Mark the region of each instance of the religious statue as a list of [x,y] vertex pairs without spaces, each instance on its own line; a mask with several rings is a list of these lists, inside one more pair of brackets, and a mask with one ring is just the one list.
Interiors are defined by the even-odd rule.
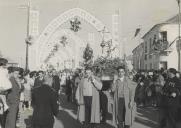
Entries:
[[83,59],[84,57],[85,63],[86,65],[91,64],[92,64],[93,52],[93,51],[89,44],[88,43],[85,49],[83,55]]

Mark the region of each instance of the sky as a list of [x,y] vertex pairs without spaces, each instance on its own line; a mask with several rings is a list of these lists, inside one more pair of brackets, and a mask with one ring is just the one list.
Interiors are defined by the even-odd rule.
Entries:
[[[140,41],[140,37],[144,35],[154,24],[160,23],[176,15],[178,11],[178,8],[176,0],[32,0],[32,7],[40,11],[39,24],[39,33],[41,33],[44,29],[51,21],[62,13],[72,8],[78,7],[84,9],[90,13],[95,16],[101,21],[111,30],[112,13],[113,15],[117,9],[120,13],[120,28],[119,26],[120,31],[119,36],[120,34],[120,41],[125,41],[125,50],[127,55],[131,54],[131,51],[138,45]],[[26,9],[19,8],[22,5],[26,5],[28,0],[0,0],[0,50],[3,55],[13,61],[18,62],[23,65],[25,62],[25,42],[26,34],[27,14]],[[141,27],[141,32],[139,37],[133,38],[135,31],[137,27]],[[84,35],[81,37],[85,39]]]

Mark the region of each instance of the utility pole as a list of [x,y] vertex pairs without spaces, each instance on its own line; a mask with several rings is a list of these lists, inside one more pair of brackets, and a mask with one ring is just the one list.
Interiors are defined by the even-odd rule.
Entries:
[[28,1],[27,10],[27,36],[25,41],[26,45],[26,61],[25,70],[28,70],[29,68],[29,61],[28,63],[29,59],[29,47],[30,43],[29,32],[29,26],[30,14],[31,4],[30,0]]
[[178,58],[178,71],[181,71],[181,53],[180,52],[181,48],[181,44],[180,31],[180,19],[181,21],[180,17],[181,11],[180,4],[180,0],[177,0],[179,12],[178,17],[178,38],[176,48],[177,46]]
[[30,20],[30,16],[31,4],[31,0],[28,0],[28,4],[26,5],[21,5],[20,8],[28,10],[27,11],[27,22],[26,26],[27,24],[26,29],[27,29],[26,32],[26,39],[25,37],[26,48],[25,63],[25,70],[28,70],[29,68],[29,62],[28,64],[29,57],[28,59],[29,55],[29,44],[30,46],[32,42],[30,41],[32,41],[32,37],[30,37],[29,28]]

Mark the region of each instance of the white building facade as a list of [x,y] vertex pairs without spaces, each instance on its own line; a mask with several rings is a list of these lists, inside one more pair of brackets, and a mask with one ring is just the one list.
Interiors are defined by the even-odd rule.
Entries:
[[[144,42],[143,41],[142,48],[143,46],[142,57],[143,58],[139,57],[141,51],[139,47],[142,47],[140,46],[139,46],[133,50],[133,56],[135,56],[133,60],[134,60],[133,63],[135,69],[138,70],[142,70],[140,69],[147,70],[158,70],[162,68],[166,69],[171,68],[179,69],[178,68],[178,54],[176,46],[176,42],[178,37],[178,24],[174,23],[160,23],[162,24],[157,24],[150,29],[142,38]],[[138,60],[139,60],[142,59],[143,63],[139,68],[138,64]]]
[[139,44],[132,52],[133,54],[133,66],[134,70],[143,70],[144,68],[144,43]]

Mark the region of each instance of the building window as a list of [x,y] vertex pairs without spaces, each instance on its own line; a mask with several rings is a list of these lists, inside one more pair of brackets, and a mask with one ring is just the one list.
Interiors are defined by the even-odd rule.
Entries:
[[162,42],[163,41],[167,41],[167,31],[163,31],[161,32],[160,33]]
[[152,59],[152,55],[149,55],[149,59]]
[[150,44],[149,42],[150,46],[149,48],[151,52],[152,44],[152,38],[150,38]]
[[145,70],[147,70],[147,64],[145,64]]
[[147,53],[147,42],[145,42],[145,53]]
[[155,63],[154,65],[154,69],[157,69],[157,65]]
[[167,69],[168,63],[167,65],[167,61],[161,61],[160,64],[160,68]]
[[145,55],[145,60],[147,60],[147,55]]
[[150,69],[152,69],[152,63],[150,63]]

